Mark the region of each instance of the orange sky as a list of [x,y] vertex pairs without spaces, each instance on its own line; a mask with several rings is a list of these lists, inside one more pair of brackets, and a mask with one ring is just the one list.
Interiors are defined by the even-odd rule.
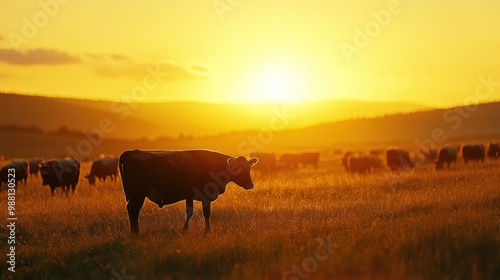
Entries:
[[[413,1],[409,0],[357,1],[291,1],[195,0],[97,1],[51,0],[31,1],[0,1],[0,91],[81,98],[130,101],[191,100],[204,102],[307,101],[327,99],[350,99],[408,101],[434,106],[448,106],[464,104],[464,100],[478,100],[482,102],[500,99],[500,16],[500,2],[496,0],[468,1]],[[488,86],[479,77],[490,81]]]

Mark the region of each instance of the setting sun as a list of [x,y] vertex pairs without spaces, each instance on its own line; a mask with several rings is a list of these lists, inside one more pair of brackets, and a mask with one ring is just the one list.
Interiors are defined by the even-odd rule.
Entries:
[[259,101],[291,102],[305,101],[303,76],[292,66],[284,63],[278,64],[271,64],[264,67],[257,73],[257,77],[254,82],[254,85],[250,87],[252,90],[252,95]]

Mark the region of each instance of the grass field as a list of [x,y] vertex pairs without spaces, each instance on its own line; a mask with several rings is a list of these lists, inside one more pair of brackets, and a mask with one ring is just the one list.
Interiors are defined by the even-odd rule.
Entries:
[[[131,236],[121,182],[103,184],[92,187],[82,179],[74,195],[65,196],[59,188],[51,199],[49,187],[41,188],[41,178],[30,179],[27,188],[20,186],[17,192],[16,279],[384,279],[500,279],[500,162],[488,161],[484,164],[460,165],[444,172],[435,172],[432,165],[418,167],[415,171],[396,174],[385,172],[363,176],[350,175],[342,171],[337,160],[321,161],[319,169],[304,168],[291,172],[282,172],[269,176],[258,174],[254,179],[256,187],[249,192],[231,184],[226,192],[212,206],[212,232],[205,237],[201,204],[195,203],[195,212],[188,235],[181,234],[184,217],[184,202],[160,208],[147,201],[139,219],[141,230],[139,237]],[[6,271],[6,261],[0,261],[1,279],[9,279],[13,274]],[[1,206],[6,208],[7,195],[4,189],[0,194]],[[6,259],[7,249],[4,237],[1,244],[2,257]],[[0,219],[5,223],[8,209],[1,209]],[[90,163],[83,163],[82,176],[88,173]]]

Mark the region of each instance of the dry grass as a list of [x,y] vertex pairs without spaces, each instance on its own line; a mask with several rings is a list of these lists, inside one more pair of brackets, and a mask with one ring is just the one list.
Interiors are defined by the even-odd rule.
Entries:
[[[41,188],[41,178],[29,180],[27,190],[22,185],[17,192],[18,218],[17,238],[18,260],[16,275],[18,279],[119,279],[124,267],[127,275],[134,275],[138,279],[282,279],[282,273],[296,265],[300,267],[306,258],[313,257],[318,238],[329,239],[337,245],[332,254],[324,261],[318,262],[315,271],[306,274],[312,279],[500,279],[500,162],[488,162],[484,165],[471,165],[437,173],[430,166],[398,175],[384,172],[365,176],[354,176],[343,173],[337,164],[323,163],[318,170],[308,168],[293,172],[284,172],[269,176],[257,175],[255,190],[245,191],[233,185],[212,206],[212,233],[205,237],[203,233],[204,226],[200,204],[195,204],[196,211],[191,223],[190,232],[184,236],[180,232],[184,217],[184,203],[167,206],[161,209],[147,201],[140,217],[141,234],[137,237],[131,236],[121,183],[108,183],[93,188],[81,180],[76,194],[67,197],[56,190],[56,197],[51,199],[48,187]],[[5,261],[1,261],[2,278],[6,278]],[[7,201],[6,192],[1,191],[0,201]],[[90,164],[84,164],[82,174],[86,175]],[[5,221],[6,211],[1,210],[0,219]],[[301,279],[296,275],[290,275],[287,279]],[[2,241],[2,252],[6,251],[6,243]]]

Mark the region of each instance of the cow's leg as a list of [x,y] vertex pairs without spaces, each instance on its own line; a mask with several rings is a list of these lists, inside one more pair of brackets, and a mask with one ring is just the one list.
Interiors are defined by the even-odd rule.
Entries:
[[145,197],[141,197],[139,198],[131,198],[127,204],[127,208],[129,216],[130,224],[132,233],[136,235],[140,232],[139,231],[138,219],[140,211],[144,203],[145,199]]
[[51,189],[51,196],[54,197],[54,195],[55,187],[50,187]]
[[193,215],[194,210],[193,203],[193,199],[186,199],[186,217],[183,229],[183,233],[186,233],[188,230],[189,226],[189,222],[191,218]]
[[205,230],[205,234],[206,233],[210,232],[210,212],[211,212],[210,208],[211,202],[209,201],[205,201],[205,200],[202,202],[203,214],[205,221],[206,226]]
[[75,183],[71,185],[72,193],[73,194],[74,194],[76,187],[76,183]]

